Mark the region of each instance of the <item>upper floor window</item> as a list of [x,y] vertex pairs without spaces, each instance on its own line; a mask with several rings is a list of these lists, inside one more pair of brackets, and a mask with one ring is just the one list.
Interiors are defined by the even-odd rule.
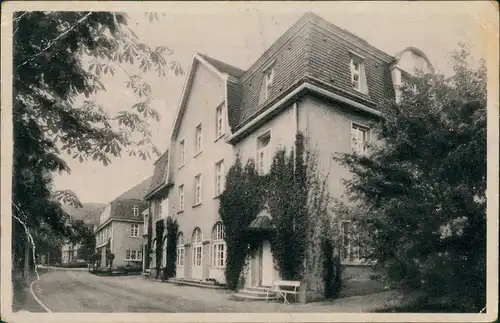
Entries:
[[179,212],[180,212],[184,211],[184,186],[183,184],[179,186]]
[[271,137],[270,131],[269,131],[262,135],[257,138],[257,155],[256,162],[257,170],[259,175],[264,175],[268,171],[270,164],[270,153],[269,149]]
[[180,166],[183,166],[185,163],[185,143],[184,139],[180,141],[179,146],[179,160]]
[[367,127],[354,123],[352,123],[351,130],[351,147],[353,151],[359,154],[365,154],[366,152],[366,146],[368,142],[369,129]]
[[354,89],[363,93],[367,93],[366,74],[365,76],[364,60],[360,57],[351,54],[350,61],[351,83]]
[[139,235],[139,224],[131,224],[130,227],[130,236],[133,237],[138,237]]
[[215,196],[219,196],[223,192],[225,179],[224,176],[224,161],[222,160],[216,164],[215,169]]
[[138,217],[139,215],[139,207],[137,205],[133,205],[132,209],[132,213],[134,217]]
[[220,138],[224,133],[223,111],[223,109],[224,105],[220,105],[216,110],[216,138]]
[[202,198],[201,193],[201,184],[202,186],[201,179],[201,174],[197,174],[199,175],[195,176],[195,194],[194,205],[202,204],[201,203]]
[[200,153],[202,150],[202,124],[199,124],[196,128],[196,134],[195,151],[196,153]]

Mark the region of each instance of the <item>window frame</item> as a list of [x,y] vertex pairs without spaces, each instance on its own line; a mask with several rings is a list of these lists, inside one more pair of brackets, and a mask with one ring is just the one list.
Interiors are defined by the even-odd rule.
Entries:
[[[272,137],[272,133],[271,129],[268,129],[257,136],[256,141],[256,155],[255,162],[256,160],[257,171],[258,175],[262,176],[268,173],[270,168],[271,162],[271,153],[270,149]],[[263,148],[259,148],[259,144],[263,138],[269,136],[269,142]],[[264,160],[262,168],[262,173],[261,171],[260,162],[261,160],[259,156],[260,152],[264,152],[263,160]]]
[[132,208],[132,213],[133,217],[138,217],[139,215],[139,206],[137,205],[133,205]]
[[[192,253],[192,265],[197,268],[202,267],[203,263],[203,233],[199,227],[196,227],[193,231],[192,238],[193,242]],[[195,233],[200,232],[199,236]]]
[[[368,94],[368,88],[367,81],[365,64],[366,58],[359,54],[349,50],[349,66],[351,83],[351,87],[355,90],[363,94]],[[358,87],[354,87],[354,77],[356,74],[358,77]],[[358,69],[356,72],[354,66],[358,65]]]
[[212,232],[211,260],[211,267],[216,268],[225,268],[225,264],[227,255],[227,247],[224,239],[225,233],[224,227],[222,221],[218,221],[214,226]]
[[[133,224],[130,224],[130,237],[137,238],[139,237],[139,224],[135,223],[131,223]],[[134,226],[137,226],[137,230],[134,230]]]
[[[351,220],[341,220],[339,224],[340,224],[340,236],[341,240],[340,257],[342,263],[358,263],[362,262],[362,247],[360,241],[360,234],[358,231],[358,227],[356,222]],[[348,235],[347,237],[348,241],[347,246],[345,246],[345,240],[346,238],[345,233],[344,224],[348,224]],[[344,250],[347,249],[347,252]]]
[[[177,254],[176,263],[177,267],[184,267],[185,259],[185,251],[184,240],[184,236],[182,232],[179,232],[177,239],[177,246],[176,250]],[[182,256],[182,257],[179,256],[183,255]]]
[[[200,123],[196,126],[195,131],[195,153],[194,157],[198,156],[203,150],[203,125],[204,124]],[[198,147],[198,143],[199,141],[199,146]]]
[[221,103],[216,109],[216,117],[215,130],[215,134],[216,140],[217,140],[224,136],[225,132],[224,117],[225,103]]
[[275,73],[275,62],[272,62],[267,66],[263,69],[264,87],[264,101],[266,101],[269,97],[270,91],[274,81]]
[[[365,155],[367,152],[366,146],[370,141],[370,129],[368,126],[361,123],[355,121],[351,121],[350,132],[350,143],[351,151],[353,151],[361,155]],[[355,128],[358,132],[363,131],[365,135],[365,139],[362,143],[362,149],[363,150],[359,151],[358,150],[359,145],[353,143],[353,130],[355,130]]]
[[[197,206],[201,204],[202,202],[202,175],[203,174],[199,173],[194,178],[194,202],[193,206]],[[198,191],[198,187],[199,189],[199,196],[197,195]]]
[[180,150],[179,159],[179,164],[180,162],[179,168],[183,167],[185,165],[186,155],[186,151],[185,138],[182,138],[179,142],[179,152]]
[[224,191],[225,179],[224,159],[219,160],[215,165],[215,184],[214,182],[215,187],[214,192],[215,190],[215,197],[216,197],[220,196],[223,192]]
[[184,184],[182,184],[178,186],[179,190],[179,212],[183,212],[185,207],[185,195]]

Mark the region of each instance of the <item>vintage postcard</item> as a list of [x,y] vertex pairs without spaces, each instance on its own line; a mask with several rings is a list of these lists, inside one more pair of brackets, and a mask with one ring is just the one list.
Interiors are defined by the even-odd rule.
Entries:
[[1,134],[1,320],[7,322],[201,322],[361,322],[492,322],[498,318],[498,291],[499,14],[497,2],[381,1],[267,1],[205,2],[183,1],[9,1],[2,3]]

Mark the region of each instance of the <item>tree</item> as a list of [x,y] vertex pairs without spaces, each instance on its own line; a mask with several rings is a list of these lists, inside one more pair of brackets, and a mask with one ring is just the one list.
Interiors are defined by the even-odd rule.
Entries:
[[69,242],[74,245],[79,244],[78,253],[78,258],[87,261],[91,261],[91,257],[95,251],[95,235],[92,228],[82,220],[72,220],[70,226],[71,232],[71,236]]
[[368,155],[342,154],[335,158],[353,172],[353,177],[345,182],[351,203],[343,205],[343,216],[361,219],[360,224],[369,235],[363,245],[370,246],[371,253],[366,255],[382,268],[391,282],[400,287],[411,289],[418,288],[427,291],[430,296],[450,301],[464,311],[479,311],[485,306],[486,194],[486,69],[483,60],[477,69],[470,68],[468,50],[463,45],[450,56],[454,66],[453,75],[448,78],[433,72],[426,74],[421,73],[402,87],[401,101],[387,103],[381,107],[384,117],[372,124],[373,134],[382,144],[372,146]]
[[[164,58],[173,54],[172,50],[164,46],[152,48],[142,43],[127,25],[127,17],[124,13],[102,12],[49,12],[34,11],[14,13],[13,58],[13,113],[14,145],[12,189],[13,205],[13,256],[22,257],[23,246],[22,241],[28,235],[35,232],[43,223],[53,230],[54,234],[66,237],[70,235],[67,216],[61,209],[60,202],[81,205],[77,198],[70,190],[54,191],[52,185],[52,172],[71,171],[63,157],[63,152],[82,162],[91,159],[108,165],[113,157],[120,157],[123,152],[145,159],[158,152],[152,143],[148,120],[159,120],[159,113],[149,106],[152,99],[151,88],[139,74],[151,71],[164,78],[170,70],[177,75],[183,72],[178,62]],[[128,78],[127,85],[136,96],[138,102],[132,102],[131,107],[112,115],[92,100],[92,95],[106,89],[101,81],[102,76],[120,73]],[[131,73],[127,70],[131,66],[137,66],[139,73]],[[158,18],[156,14],[147,14],[152,18]],[[79,100],[84,102],[78,105]]]

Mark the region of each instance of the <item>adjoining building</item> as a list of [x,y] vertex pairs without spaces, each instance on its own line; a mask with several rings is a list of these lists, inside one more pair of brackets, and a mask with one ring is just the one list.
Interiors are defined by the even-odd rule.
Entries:
[[110,263],[109,254],[114,254],[113,264],[113,268],[121,266],[130,265],[141,267],[143,259],[142,235],[144,231],[143,218],[142,212],[148,207],[148,203],[144,201],[144,197],[149,187],[151,180],[151,176],[142,182],[121,195],[106,205],[100,214],[98,224],[95,230],[96,240],[96,250],[100,256],[97,262],[98,267],[107,267]]
[[[218,197],[224,191],[225,176],[239,154],[244,164],[250,158],[255,159],[259,174],[266,174],[269,170],[274,152],[281,147],[292,148],[297,133],[302,132],[317,150],[319,172],[328,175],[328,190],[333,197],[339,198],[345,193],[340,181],[350,176],[349,171],[333,161],[332,156],[335,152],[365,151],[366,143],[372,139],[368,125],[370,120],[380,117],[379,105],[386,99],[398,99],[401,81],[412,74],[414,68],[431,69],[432,65],[420,50],[410,47],[393,56],[381,51],[359,37],[311,13],[306,13],[249,67],[244,70],[202,54],[195,54],[191,63],[174,123],[168,150],[156,161],[152,184],[147,195],[152,226],[168,217],[176,218],[179,224],[176,278],[195,281],[216,280],[223,283],[226,257],[223,226],[218,211]],[[249,286],[270,286],[280,275],[274,268],[269,241],[262,240],[258,251],[252,256],[250,269],[245,283]],[[341,250],[342,263],[348,271],[356,271],[363,267],[360,257],[362,246],[357,245],[351,238],[352,223],[345,222],[341,224],[342,243]],[[155,268],[154,259],[148,268]],[[164,244],[154,246],[165,249]]]

